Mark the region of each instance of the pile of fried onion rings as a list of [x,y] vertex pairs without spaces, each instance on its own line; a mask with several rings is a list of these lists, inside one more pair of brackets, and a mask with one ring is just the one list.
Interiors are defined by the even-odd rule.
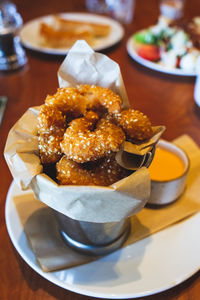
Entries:
[[123,146],[126,139],[135,143],[144,141],[152,137],[153,133],[150,120],[142,112],[133,109],[123,110],[121,98],[110,89],[92,85],[79,85],[74,88],[59,88],[54,95],[48,95],[44,103],[41,107],[38,117],[38,132],[39,150],[41,162],[44,166],[55,165],[57,182],[61,185],[94,185],[107,186],[129,175],[131,172],[118,165],[115,159],[115,155]]

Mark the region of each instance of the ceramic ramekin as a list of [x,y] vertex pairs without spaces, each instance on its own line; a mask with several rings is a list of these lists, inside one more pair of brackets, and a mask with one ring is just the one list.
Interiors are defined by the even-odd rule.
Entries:
[[159,147],[171,152],[180,158],[184,165],[184,169],[181,175],[178,177],[174,179],[168,180],[152,180],[151,183],[151,192],[150,197],[147,204],[160,205],[168,204],[174,201],[182,195],[185,189],[186,185],[186,181],[189,168],[189,161],[188,157],[184,151],[180,148],[174,144],[167,142],[163,140],[160,140],[157,145]]

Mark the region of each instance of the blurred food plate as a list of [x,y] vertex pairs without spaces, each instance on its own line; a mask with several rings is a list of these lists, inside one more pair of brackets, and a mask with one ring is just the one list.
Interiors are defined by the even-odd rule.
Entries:
[[132,58],[144,66],[154,70],[175,75],[188,76],[195,76],[199,70],[200,58],[200,17],[196,16],[189,20],[184,19],[172,20],[162,15],[160,15],[156,24],[143,29],[134,33],[128,41],[127,46],[128,52]]
[[196,76],[196,72],[192,71],[188,71],[181,69],[177,68],[169,67],[163,65],[159,62],[153,62],[142,57],[138,55],[137,51],[137,47],[135,43],[134,44],[133,36],[132,36],[128,39],[127,44],[127,51],[131,58],[140,64],[150,69],[161,72],[174,75],[185,76]]
[[50,15],[37,18],[26,23],[22,28],[20,32],[21,43],[27,48],[49,54],[60,55],[65,55],[77,39],[84,39],[89,43],[94,50],[99,51],[111,47],[120,41],[124,34],[124,30],[120,23],[110,18],[98,15],[87,13],[63,13],[55,15]]

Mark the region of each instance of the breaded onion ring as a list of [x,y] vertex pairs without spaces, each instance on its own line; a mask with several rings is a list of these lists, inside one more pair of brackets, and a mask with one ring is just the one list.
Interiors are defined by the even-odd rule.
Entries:
[[73,119],[85,114],[88,110],[92,110],[100,112],[107,112],[107,111],[111,114],[115,114],[121,112],[121,107],[122,101],[120,97],[111,90],[107,88],[102,87],[93,85],[92,86],[88,85],[78,85],[77,87],[71,88],[58,88],[57,92],[53,95],[48,95],[45,101],[46,105],[52,105],[57,108],[63,113],[68,116],[72,115]]
[[63,137],[64,131],[63,134],[51,134],[51,135],[43,133],[39,135],[39,150],[41,162],[42,164],[47,165],[53,164],[57,162],[61,158],[62,154],[60,148],[60,142],[62,141]]
[[38,130],[39,136],[38,140],[39,144],[39,149],[41,161],[44,164],[52,164],[56,162],[60,159],[62,155],[60,146],[60,142],[62,141],[66,126],[66,117],[55,107],[44,105],[42,105],[38,117]]
[[51,105],[55,107],[59,110],[64,114],[68,116],[73,116],[73,118],[75,118],[85,114],[86,110],[86,101],[82,95],[78,92],[76,88],[58,88],[56,93],[53,95],[48,95],[46,98],[45,102],[47,105]]
[[130,175],[130,171],[127,170],[118,165],[113,154],[109,156],[94,163],[86,163],[80,164],[70,160],[68,160],[66,156],[63,156],[60,161],[56,164],[57,178],[59,185],[91,185],[108,186],[129,175]]
[[80,85],[76,87],[78,91],[86,100],[87,102],[87,109],[90,110],[100,111],[104,108],[105,109],[111,114],[115,114],[120,112],[121,110],[122,101],[120,97],[110,89],[108,88],[104,88],[99,86],[91,85],[93,86],[87,85]]
[[120,149],[122,145],[125,140],[125,135],[122,129],[109,121],[103,118],[98,121],[95,128],[95,124],[99,116],[94,112],[89,112],[85,117],[77,119],[72,120],[64,135],[63,141],[61,143],[61,149],[63,153],[67,156],[67,158],[80,163],[97,160],[107,155],[111,152],[116,152]]
[[129,110],[124,110],[119,114],[117,115],[117,119],[118,123],[124,131],[125,132],[127,137],[130,139],[137,141],[143,141],[152,137],[153,135],[153,131],[151,125],[151,123],[147,116],[145,115],[141,112],[137,110],[131,109],[127,109]]

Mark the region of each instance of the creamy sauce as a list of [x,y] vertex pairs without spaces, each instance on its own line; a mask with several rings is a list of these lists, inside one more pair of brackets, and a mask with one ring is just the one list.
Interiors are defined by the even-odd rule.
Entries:
[[185,167],[183,161],[175,154],[169,151],[159,147],[156,150],[154,158],[149,168],[150,176],[152,180],[162,181],[171,180],[176,178],[180,176],[184,173]]

